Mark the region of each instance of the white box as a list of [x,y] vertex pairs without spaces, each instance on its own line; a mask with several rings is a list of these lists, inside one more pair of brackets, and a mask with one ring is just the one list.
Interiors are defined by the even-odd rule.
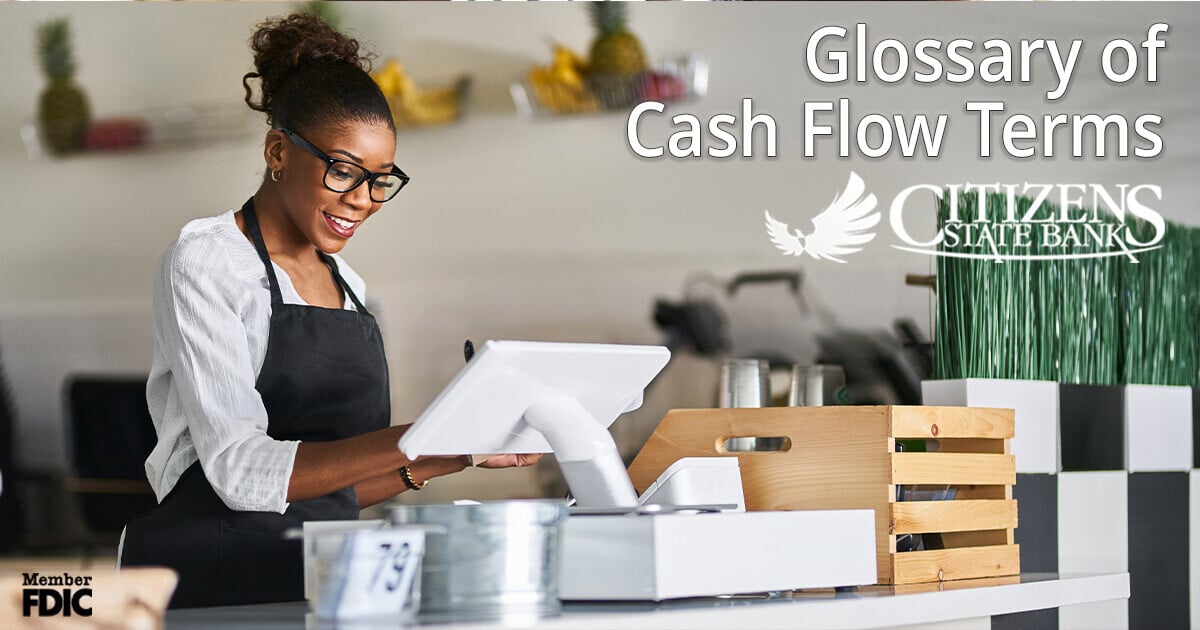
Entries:
[[559,594],[562,600],[641,600],[660,601],[666,599],[874,584],[877,580],[874,511],[870,510],[841,510],[833,511],[771,511],[728,513],[629,515],[573,515],[564,523]]
[[[1128,573],[1128,473],[1121,471],[1062,472],[1058,476],[1057,537],[1058,543],[1058,570],[1059,574]],[[1128,628],[1128,599],[1061,607],[1059,611],[1059,630],[1089,630],[1093,629],[1122,630]]]
[[971,378],[950,380],[931,380],[922,382],[923,404],[928,405],[1010,408],[1014,410],[1015,434],[1010,443],[1011,452],[1015,457],[1016,472],[1053,474],[1061,471],[1058,384],[1051,381],[1039,381]]
[[1127,385],[1125,389],[1125,436],[1127,469],[1131,472],[1189,471],[1193,468],[1192,437],[1192,394],[1190,388],[1181,386]]

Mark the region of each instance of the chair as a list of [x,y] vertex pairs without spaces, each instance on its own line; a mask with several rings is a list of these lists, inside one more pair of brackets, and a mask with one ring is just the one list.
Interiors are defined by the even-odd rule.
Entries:
[[7,552],[17,547],[22,543],[25,531],[24,510],[16,493],[19,477],[15,464],[15,452],[16,414],[5,372],[2,357],[0,357],[0,473],[4,477],[0,489],[0,552]]
[[157,501],[145,475],[144,462],[156,443],[157,437],[146,402],[146,377],[98,376],[74,375],[68,377],[65,388],[67,415],[69,419],[68,455],[72,465],[65,482],[66,490],[78,496],[82,521],[88,531],[115,546],[120,530],[130,518],[155,507]]

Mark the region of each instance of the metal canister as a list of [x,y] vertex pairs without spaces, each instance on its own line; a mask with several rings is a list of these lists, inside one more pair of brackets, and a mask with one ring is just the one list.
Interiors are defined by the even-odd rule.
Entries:
[[561,610],[558,587],[562,523],[569,511],[562,500],[532,500],[528,501],[501,501],[464,505],[447,504],[398,506],[389,510],[389,521],[394,524],[441,525],[446,531],[427,533],[418,618],[428,621],[529,620],[558,614]]
[[793,367],[788,406],[819,406],[844,404],[845,374],[841,365],[812,365],[798,364]]

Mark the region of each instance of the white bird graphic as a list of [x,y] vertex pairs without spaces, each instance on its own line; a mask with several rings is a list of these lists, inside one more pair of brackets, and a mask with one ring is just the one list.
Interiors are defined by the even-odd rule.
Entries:
[[840,256],[861,251],[863,245],[871,241],[875,236],[874,232],[863,233],[879,224],[880,218],[879,212],[873,212],[878,201],[873,193],[864,196],[865,186],[863,181],[856,173],[851,172],[845,190],[835,197],[829,206],[812,220],[815,229],[807,236],[798,229],[790,230],[788,225],[773,218],[768,211],[764,211],[766,229],[772,243],[786,255],[799,256],[805,253],[818,260],[826,259],[841,263],[846,262]]

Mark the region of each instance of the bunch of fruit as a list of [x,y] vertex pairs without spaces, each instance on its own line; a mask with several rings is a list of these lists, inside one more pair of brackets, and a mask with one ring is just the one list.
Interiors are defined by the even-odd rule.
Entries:
[[432,89],[423,88],[417,85],[396,59],[388,59],[380,69],[371,74],[390,104],[395,123],[400,128],[414,126],[429,126],[449,123],[457,119],[460,112],[460,104],[469,86],[470,80],[468,76],[462,76],[451,85]]
[[686,91],[684,83],[673,75],[649,70],[641,43],[628,29],[625,4],[621,2],[603,1],[588,4],[596,34],[586,61],[573,51],[560,44],[554,44],[552,65],[535,67],[529,71],[528,82],[536,98],[545,107],[556,114],[589,112],[601,109],[621,109],[645,100],[671,101],[681,99]]

